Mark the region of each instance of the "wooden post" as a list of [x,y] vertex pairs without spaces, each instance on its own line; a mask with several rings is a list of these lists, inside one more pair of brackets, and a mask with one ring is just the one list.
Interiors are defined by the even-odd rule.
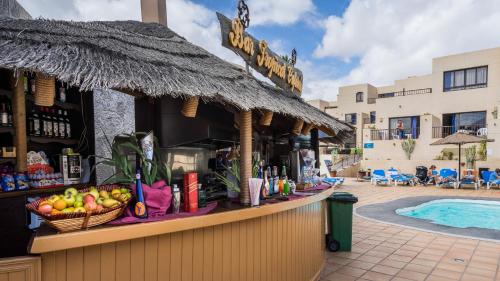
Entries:
[[26,120],[26,115],[25,96],[23,82],[22,80],[23,74],[22,72],[17,72],[17,80],[14,73],[11,78],[12,100],[13,120],[15,133],[14,140],[14,144],[16,148],[16,172],[27,172],[27,143]]
[[319,133],[318,129],[315,128],[310,131],[311,137],[310,141],[311,143],[311,148],[314,150],[316,162],[315,163],[315,168],[320,168],[320,162],[319,143]]
[[252,177],[252,111],[241,111],[240,114],[240,119],[239,123],[240,131],[240,158],[241,156],[240,165],[240,202],[245,205],[250,205],[250,194],[249,190],[248,179]]

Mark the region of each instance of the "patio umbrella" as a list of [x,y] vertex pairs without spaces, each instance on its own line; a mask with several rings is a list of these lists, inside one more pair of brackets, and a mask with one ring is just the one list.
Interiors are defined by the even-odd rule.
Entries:
[[486,141],[491,142],[494,140],[484,138],[469,134],[460,132],[455,132],[457,133],[452,134],[433,143],[430,144],[433,145],[442,145],[453,144],[458,145],[458,162],[459,160],[458,167],[458,179],[460,182],[461,172],[461,146],[464,144],[475,143],[479,143],[486,140]]

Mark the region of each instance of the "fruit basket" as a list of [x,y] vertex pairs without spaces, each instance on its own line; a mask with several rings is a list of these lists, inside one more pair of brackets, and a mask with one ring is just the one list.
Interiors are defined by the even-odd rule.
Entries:
[[27,204],[26,208],[30,211],[42,217],[47,224],[61,232],[66,232],[76,230],[86,229],[90,227],[100,225],[115,219],[121,215],[132,199],[132,195],[129,189],[123,187],[118,185],[103,185],[96,187],[91,187],[84,189],[77,190],[74,188],[67,188],[64,195],[54,195],[37,200]]

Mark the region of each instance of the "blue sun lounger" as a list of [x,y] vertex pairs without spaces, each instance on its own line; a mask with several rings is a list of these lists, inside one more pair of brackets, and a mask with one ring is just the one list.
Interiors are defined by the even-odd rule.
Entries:
[[494,172],[492,171],[483,171],[481,172],[482,178],[482,180],[479,180],[479,184],[486,184],[487,189],[491,189],[490,188],[495,186],[500,187],[500,179],[491,179],[491,174]]
[[455,170],[449,169],[441,169],[439,172],[439,180],[437,184],[438,187],[450,187],[457,188],[458,186],[457,173]]
[[389,185],[391,180],[391,178],[387,176],[386,175],[384,170],[375,170],[372,172],[371,183],[371,184],[375,185],[379,185],[381,184],[385,185]]

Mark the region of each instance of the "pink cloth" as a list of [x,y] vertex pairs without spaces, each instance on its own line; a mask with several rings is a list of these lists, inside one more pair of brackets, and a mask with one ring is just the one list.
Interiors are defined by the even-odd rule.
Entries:
[[107,223],[113,225],[120,225],[138,223],[142,223],[159,221],[176,219],[183,218],[205,215],[209,213],[214,210],[217,206],[217,202],[211,202],[206,205],[208,206],[202,208],[198,208],[198,211],[194,213],[186,212],[181,212],[177,214],[172,214],[172,213],[160,215],[153,217],[149,216],[149,217],[145,219],[141,219],[134,216],[128,207],[128,213],[123,213],[126,215]]
[[[148,214],[148,217],[152,217],[161,216],[165,214],[171,206],[172,198],[172,193],[171,189],[164,180],[154,182],[151,187],[145,184],[142,184],[143,193]],[[124,214],[127,215],[133,216],[132,212],[128,207]],[[134,184],[130,186],[130,187],[136,196],[136,185]]]

